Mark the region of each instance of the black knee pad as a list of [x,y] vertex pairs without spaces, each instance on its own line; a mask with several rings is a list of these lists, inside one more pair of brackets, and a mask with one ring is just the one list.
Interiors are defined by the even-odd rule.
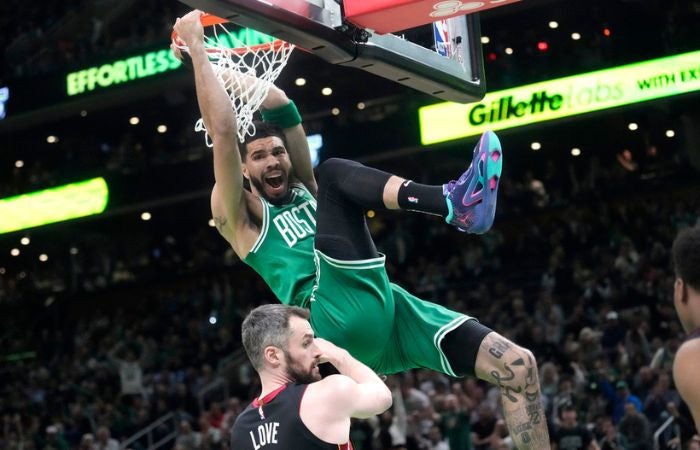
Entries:
[[441,342],[441,348],[453,370],[459,376],[475,376],[475,370],[476,360],[480,346],[485,337],[493,331],[476,320],[468,320],[457,328],[447,334]]
[[391,175],[380,170],[365,166],[355,161],[338,158],[330,158],[322,163],[317,169],[318,179],[319,197],[324,195],[332,199],[343,198],[364,209],[384,209],[383,194],[385,186]]
[[360,165],[359,163],[350,160],[339,158],[329,158],[320,164],[317,169],[319,190],[323,186],[329,184],[343,182],[351,169]]

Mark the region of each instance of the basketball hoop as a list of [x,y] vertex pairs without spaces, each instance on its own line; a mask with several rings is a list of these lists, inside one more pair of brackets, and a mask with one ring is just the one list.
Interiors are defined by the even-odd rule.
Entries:
[[[200,21],[210,35],[205,35],[204,46],[215,74],[228,93],[232,106],[236,112],[238,128],[237,133],[239,140],[243,142],[245,135],[254,135],[253,115],[260,107],[270,88],[285,66],[294,48],[294,45],[253,30],[245,29],[238,33],[225,28],[232,25],[226,20],[209,14],[202,14]],[[181,51],[188,52],[187,46],[173,30],[172,41]],[[195,131],[205,131],[205,141],[207,146],[212,146],[201,117],[195,124]]]

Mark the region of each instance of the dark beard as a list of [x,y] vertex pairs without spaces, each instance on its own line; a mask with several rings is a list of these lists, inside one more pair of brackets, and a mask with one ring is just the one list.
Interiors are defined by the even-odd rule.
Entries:
[[255,187],[260,196],[270,203],[276,206],[284,205],[289,202],[290,196],[290,189],[288,188],[286,194],[280,198],[276,199],[271,198],[265,193],[263,183],[260,179],[254,178],[250,178],[249,180],[251,184]]
[[305,384],[309,384],[320,380],[321,379],[320,375],[316,376],[310,371],[306,371],[300,367],[292,361],[288,353],[285,351],[285,360],[287,364],[287,375],[297,383]]

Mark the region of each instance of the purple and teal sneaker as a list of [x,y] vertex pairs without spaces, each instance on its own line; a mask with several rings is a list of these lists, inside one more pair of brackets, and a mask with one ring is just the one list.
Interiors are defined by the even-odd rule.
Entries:
[[443,186],[443,194],[446,199],[449,213],[446,218],[446,222],[456,227],[459,231],[480,234],[487,232],[492,227],[496,208],[498,187],[502,169],[502,154],[500,142],[496,134],[491,131],[486,131],[475,148],[473,159],[469,167],[457,181],[453,180]]

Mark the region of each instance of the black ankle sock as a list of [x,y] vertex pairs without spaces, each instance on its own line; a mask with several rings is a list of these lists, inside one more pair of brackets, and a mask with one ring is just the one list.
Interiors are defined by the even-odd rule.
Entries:
[[403,209],[417,211],[446,217],[449,212],[443,192],[442,186],[427,185],[421,184],[406,180],[402,184],[398,192],[398,204]]

